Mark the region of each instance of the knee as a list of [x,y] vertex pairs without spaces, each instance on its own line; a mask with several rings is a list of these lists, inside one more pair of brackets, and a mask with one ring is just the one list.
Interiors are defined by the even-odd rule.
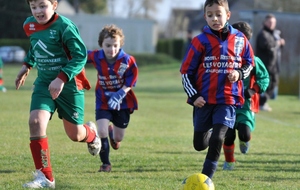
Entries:
[[224,141],[224,145],[229,146],[233,145],[236,138],[235,129],[228,129],[226,133],[225,139]]
[[114,141],[117,142],[121,142],[122,141],[124,136],[121,134],[119,134],[115,133],[114,136]]
[[208,147],[208,143],[204,142],[205,141],[195,140],[194,138],[193,144],[194,148],[196,151],[200,151],[204,150]]
[[239,124],[238,131],[238,135],[240,140],[244,142],[246,142],[250,141],[251,137],[251,132],[249,127],[245,124],[241,124],[240,126]]
[[30,128],[35,128],[40,126],[40,123],[38,119],[34,118],[30,118],[28,122]]
[[108,137],[108,126],[102,127],[103,126],[99,126],[98,129],[98,134],[100,138],[104,138]]

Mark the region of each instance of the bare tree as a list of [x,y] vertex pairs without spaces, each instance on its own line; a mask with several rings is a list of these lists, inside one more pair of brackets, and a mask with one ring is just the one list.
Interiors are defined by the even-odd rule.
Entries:
[[151,18],[151,13],[155,14],[157,10],[157,3],[162,2],[162,0],[127,0],[125,1],[128,7],[128,9],[127,16],[130,18],[134,17]]

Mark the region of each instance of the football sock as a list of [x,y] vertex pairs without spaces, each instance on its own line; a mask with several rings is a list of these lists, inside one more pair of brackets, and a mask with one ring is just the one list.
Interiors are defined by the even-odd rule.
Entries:
[[207,159],[205,159],[205,161],[203,165],[202,173],[206,175],[207,175],[211,180],[213,176],[217,169],[218,163],[218,161],[214,161]]
[[207,175],[211,180],[217,168],[218,161],[212,161],[208,159],[205,159],[205,161],[203,165],[202,173],[206,175]]
[[50,161],[50,151],[48,145],[48,140],[47,136],[42,136],[44,137],[34,138],[30,138],[30,147],[31,151],[35,166],[36,169],[41,171],[46,177],[48,179],[51,181],[53,181],[52,169]]
[[93,142],[94,138],[95,140],[96,134],[94,130],[90,130],[92,129],[87,125],[85,124],[83,125],[86,129],[86,136],[84,140],[80,142],[85,142],[89,143]]
[[3,81],[1,77],[0,78],[0,90],[2,90],[4,86],[3,85]]
[[101,138],[101,140],[102,146],[99,154],[101,162],[104,164],[110,164],[109,158],[109,154],[110,148],[108,139],[107,137],[105,138]]
[[223,148],[225,157],[225,161],[228,162],[235,162],[234,156],[234,152],[235,144],[233,144],[229,146],[223,145]]

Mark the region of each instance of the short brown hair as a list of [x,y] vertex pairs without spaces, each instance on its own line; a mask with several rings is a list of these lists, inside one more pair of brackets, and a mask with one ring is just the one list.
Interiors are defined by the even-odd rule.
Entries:
[[252,28],[251,28],[250,24],[247,24],[249,23],[242,21],[238,21],[240,22],[237,22],[233,24],[232,25],[233,28],[237,29],[243,33],[247,38],[249,40],[250,40],[253,34]]
[[123,33],[122,29],[118,28],[116,25],[112,24],[113,25],[107,25],[103,28],[99,34],[98,43],[101,48],[102,46],[102,44],[105,38],[116,38],[116,36],[119,36],[120,38],[120,45],[122,46],[124,45],[124,41],[125,37]]
[[276,18],[275,15],[270,13],[269,15],[268,13],[265,17],[265,20],[267,20],[271,18]]
[[[31,2],[38,1],[36,0],[26,0],[27,4],[29,4]],[[58,0],[49,0],[52,4],[56,1]]]
[[228,11],[229,13],[229,8],[228,1],[226,0],[206,0],[204,4],[204,12],[206,12],[206,8],[207,6],[210,7],[214,4],[217,4],[224,7],[227,13]]

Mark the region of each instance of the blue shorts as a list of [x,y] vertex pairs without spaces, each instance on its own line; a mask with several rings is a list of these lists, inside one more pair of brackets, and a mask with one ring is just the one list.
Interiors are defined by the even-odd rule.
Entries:
[[96,112],[96,121],[100,119],[107,119],[112,122],[115,126],[123,129],[127,128],[128,125],[130,120],[130,109],[121,109],[120,111],[114,110],[105,110],[97,109]]
[[212,128],[214,126],[212,125],[220,124],[224,125],[230,128],[233,128],[235,123],[236,111],[235,112],[236,107],[233,105],[224,105],[226,104],[221,105],[211,104],[212,105],[205,104],[204,106],[200,108],[198,107],[194,107],[193,112],[193,119],[194,131],[201,132],[205,132]]

